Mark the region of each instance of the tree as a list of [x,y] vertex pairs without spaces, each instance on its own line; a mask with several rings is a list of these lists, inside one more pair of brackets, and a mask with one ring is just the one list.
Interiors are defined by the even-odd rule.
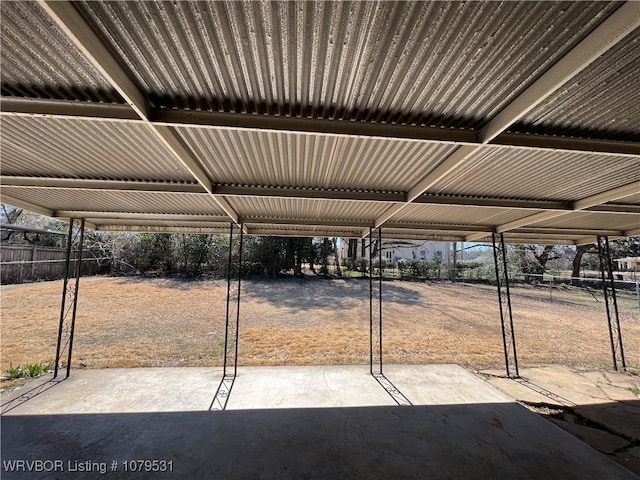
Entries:
[[582,263],[583,256],[588,253],[597,253],[597,248],[595,244],[586,244],[582,245],[578,245],[576,248],[576,252],[574,257],[572,261],[571,285],[579,285],[580,281],[578,279],[580,276],[580,271]]
[[2,204],[2,223],[11,224],[15,224],[16,222],[22,214],[23,210],[6,204]]
[[610,242],[610,248],[612,259],[614,258],[635,257],[640,256],[640,236],[636,236],[617,240]]
[[552,245],[541,246],[539,245],[517,245],[514,250],[515,261],[521,272],[525,274],[525,281],[530,281],[536,276],[540,276],[544,274],[548,262],[552,260],[563,258],[565,254],[565,249],[561,247]]
[[[640,255],[640,237],[636,236],[610,242],[610,253],[613,261],[616,258],[623,258],[629,256],[635,257]],[[585,254],[598,254],[598,249],[596,244],[585,244],[576,246],[576,251],[572,261],[572,285],[576,285],[580,283],[578,279],[580,276],[580,272],[583,262],[583,258]]]
[[325,275],[329,275],[328,266],[328,256],[330,255],[331,251],[328,238],[323,238],[320,250],[320,257],[321,263],[320,274]]
[[348,261],[347,265],[350,270],[358,270],[357,256],[358,258],[358,239],[348,239],[348,253],[347,255]]
[[333,238],[332,241],[333,250],[334,254],[334,263],[336,268],[336,272],[337,276],[342,277],[342,273],[340,263],[337,246],[337,238]]

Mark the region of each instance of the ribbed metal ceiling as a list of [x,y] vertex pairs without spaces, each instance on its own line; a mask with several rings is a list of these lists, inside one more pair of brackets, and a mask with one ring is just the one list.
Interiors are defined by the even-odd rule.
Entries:
[[379,202],[367,202],[301,199],[281,198],[251,197],[229,197],[229,201],[233,208],[242,216],[253,216],[269,218],[285,218],[300,219],[351,220],[355,221],[362,220],[372,221],[392,204]]
[[579,153],[552,151],[544,152],[526,149],[490,147],[469,158],[462,166],[439,181],[429,192],[434,193],[513,198],[543,199],[567,201],[573,201],[640,180],[640,157],[603,157],[595,155],[586,157]]
[[7,186],[2,186],[3,193],[18,199],[36,204],[45,205],[54,211],[62,210],[149,213],[226,215],[214,201],[208,194],[142,192],[135,192],[127,191],[121,192],[98,190],[50,189],[40,188],[27,188]]
[[146,126],[132,123],[54,118],[22,117],[3,117],[2,122],[2,134],[0,138],[0,147],[2,151],[2,174],[7,175],[51,176],[55,177],[138,180],[193,181],[193,176],[186,170],[175,156],[159,143]]
[[271,2],[88,2],[79,3],[78,8],[122,59],[152,103],[158,107],[229,111],[472,128],[480,127],[607,16],[620,4],[593,2]]
[[395,222],[418,223],[437,223],[453,225],[498,225],[538,213],[536,210],[522,209],[505,209],[482,207],[448,206],[436,205],[416,205],[408,206],[398,214],[392,217],[391,221]]
[[36,98],[79,100],[112,103],[123,103],[120,95],[84,57],[81,53],[49,18],[36,2],[26,2],[2,1],[0,4],[2,43],[0,51],[0,68],[2,72],[1,94]]
[[[560,89],[531,111],[516,125],[510,130],[532,132],[539,131],[546,132],[553,131],[556,135],[603,138],[634,141],[640,141],[640,91],[637,84],[637,77],[640,70],[640,29],[637,29],[623,41],[582,72],[571,82]],[[640,4],[638,4],[638,16],[640,16]]]
[[[109,225],[116,225],[124,227],[138,227],[145,226],[149,227],[158,226],[162,226],[163,222],[158,220],[130,219],[123,219],[113,220],[102,218],[90,218],[90,217],[85,220],[100,227],[105,227]],[[229,223],[222,222],[200,221],[177,221],[173,220],[166,223],[174,228],[181,229],[197,229],[201,228],[212,229],[217,229],[221,233],[228,233],[229,229]]]
[[424,142],[355,137],[221,129],[179,128],[179,135],[191,148],[210,176],[217,183],[249,185],[288,186],[320,188],[340,188],[374,190],[407,191],[415,184],[416,180],[424,176],[455,149],[455,145]]
[[638,195],[633,195],[629,196],[616,200],[616,203],[633,204],[640,204],[640,194],[636,194]]
[[600,229],[627,230],[640,229],[640,215],[632,214],[612,214],[585,212],[575,212],[570,215],[565,215],[541,222],[535,224],[536,227],[548,227],[561,226],[568,229],[593,228],[595,224]]
[[461,236],[474,233],[473,231],[463,231],[457,230],[453,231],[439,228],[430,231],[426,226],[424,230],[414,230],[387,228],[383,229],[382,234],[383,238],[396,239],[412,239],[426,241],[460,241]]
[[353,227],[344,227],[304,225],[288,225],[276,224],[248,223],[246,226],[250,232],[257,232],[257,234],[263,234],[283,236],[302,236],[306,237],[310,236],[319,237],[360,237],[362,233],[362,229]]
[[[0,1],[1,81],[3,108],[0,125],[1,175],[15,177],[2,190],[3,199],[55,211],[103,212],[88,220],[111,228],[168,229],[204,232],[223,228],[217,217],[250,222],[250,230],[269,233],[361,236],[370,225],[394,226],[390,234],[432,237],[423,230],[435,224],[458,227],[440,232],[440,238],[475,238],[515,220],[520,225],[633,232],[640,228],[638,214],[573,212],[535,224],[538,208],[569,208],[574,202],[597,195],[607,209],[607,201],[640,206],[640,116],[640,27],[625,19],[635,4],[618,2],[464,2],[184,1],[39,3]],[[135,189],[193,189],[194,184],[215,194],[144,192]],[[190,218],[159,219],[148,214],[209,215],[206,221]],[[118,180],[106,190],[94,190],[96,181]],[[389,203],[415,199],[435,204]],[[510,238],[525,241],[525,233],[507,233]],[[130,213],[110,220],[103,214]],[[501,135],[504,129],[524,135]],[[568,232],[564,239],[584,238]]]

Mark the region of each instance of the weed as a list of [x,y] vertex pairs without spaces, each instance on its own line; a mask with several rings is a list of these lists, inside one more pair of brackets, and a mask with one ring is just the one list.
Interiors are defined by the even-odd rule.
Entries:
[[7,371],[8,376],[9,374],[9,378],[14,379],[21,378],[23,375],[23,369],[19,366],[14,368],[12,364],[11,363],[10,366],[8,370]]
[[628,387],[628,390],[632,393],[637,396],[640,396],[640,387],[636,386],[631,386],[633,387]]
[[53,365],[53,361],[48,363],[40,363],[28,364],[23,367],[19,365],[15,368],[11,363],[9,368],[7,373],[11,379],[23,378],[30,377],[37,377],[47,373],[52,370]]

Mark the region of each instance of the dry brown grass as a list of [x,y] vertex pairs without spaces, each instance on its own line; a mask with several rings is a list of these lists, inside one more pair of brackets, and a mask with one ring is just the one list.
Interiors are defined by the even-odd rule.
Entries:
[[[222,281],[195,281],[91,277],[81,280],[73,363],[91,368],[151,366],[208,366],[221,364],[224,327],[226,283]],[[248,365],[363,364],[368,362],[369,332],[368,282],[360,280],[307,280],[248,281],[243,283],[239,363]],[[496,293],[491,287],[405,282],[384,282],[384,339],[385,361],[393,363],[454,363],[477,368],[499,367],[504,362]],[[528,287],[511,290],[520,363],[525,365],[554,363],[595,368],[610,368],[611,360],[604,305],[583,292],[569,289],[554,291],[554,303],[549,303],[547,290]],[[1,367],[52,360],[54,355],[62,284],[57,282],[1,287]],[[628,363],[636,369],[640,368],[640,320],[635,300],[622,294],[620,298],[622,323]]]

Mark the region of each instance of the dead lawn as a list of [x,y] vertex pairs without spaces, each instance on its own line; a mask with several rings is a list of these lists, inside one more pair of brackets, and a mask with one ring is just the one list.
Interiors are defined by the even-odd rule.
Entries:
[[[73,364],[90,368],[159,366],[209,366],[221,364],[224,329],[226,283],[222,281],[197,281],[93,277],[81,279]],[[243,283],[239,351],[239,363],[246,365],[367,364],[369,357],[369,285],[367,280],[309,280],[252,280]],[[474,368],[499,367],[504,363],[496,292],[492,287],[395,281],[384,283],[384,341],[385,361],[392,363],[455,363]],[[512,288],[512,298],[519,359],[522,365],[557,364],[595,368],[611,368],[609,336],[603,304],[582,291],[558,289],[551,304],[547,289]],[[62,282],[54,282],[1,287],[1,367],[4,372],[10,365],[50,361],[54,357]],[[640,370],[640,319],[634,297],[620,295],[621,319],[628,363],[636,370]]]

